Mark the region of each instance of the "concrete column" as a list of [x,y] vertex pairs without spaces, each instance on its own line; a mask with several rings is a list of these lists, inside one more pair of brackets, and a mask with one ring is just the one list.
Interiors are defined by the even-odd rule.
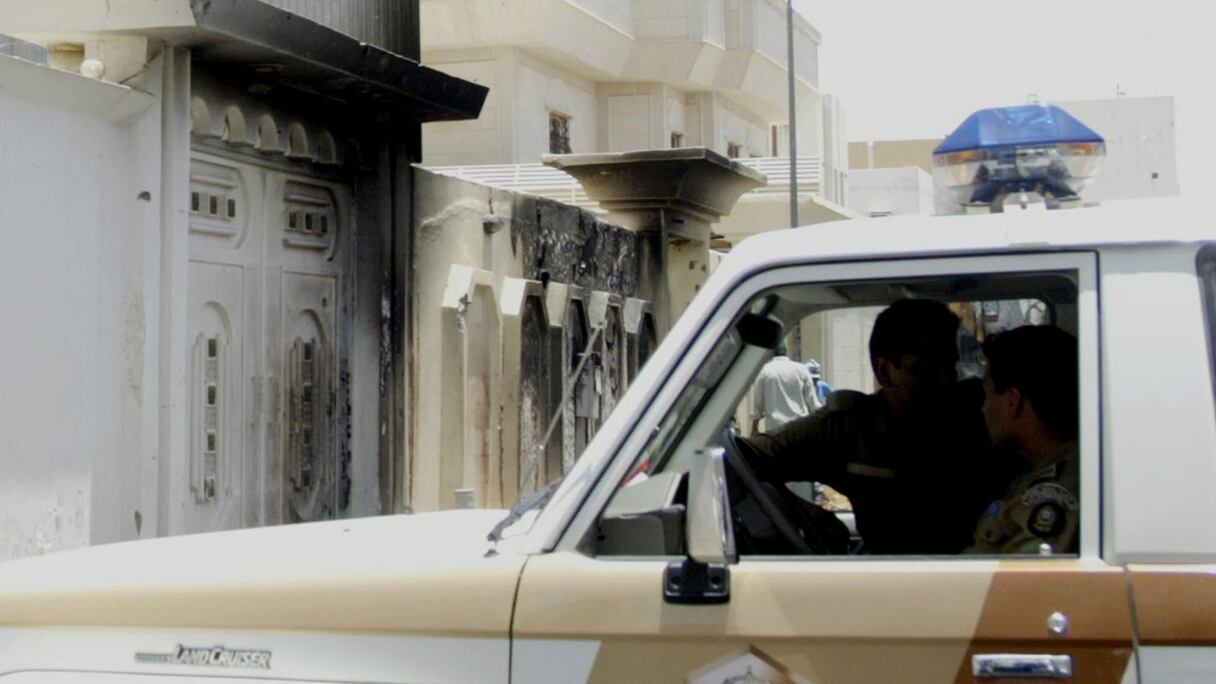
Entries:
[[608,220],[643,234],[642,261],[639,295],[654,301],[660,337],[667,331],[705,281],[710,270],[709,249],[712,224],[728,213],[744,192],[765,184],[765,176],[704,147],[617,153],[566,155],[546,155],[545,163],[565,171],[579,180],[587,194],[609,212]]

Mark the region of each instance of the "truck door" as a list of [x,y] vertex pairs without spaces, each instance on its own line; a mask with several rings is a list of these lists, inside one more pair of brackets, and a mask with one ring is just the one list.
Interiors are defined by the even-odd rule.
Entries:
[[[672,360],[666,385],[653,389],[647,406],[616,442],[599,446],[614,451],[552,552],[530,558],[522,577],[514,620],[513,673],[517,681],[858,682],[997,681],[1011,677],[1116,682],[1131,681],[1132,632],[1123,570],[1104,562],[1099,540],[1097,309],[1093,254],[1073,253],[820,265],[772,270],[744,282],[677,354],[658,357]],[[697,575],[686,562],[689,493],[685,472],[706,448],[721,443],[728,419],[771,354],[746,327],[758,316],[778,326],[787,339],[794,329],[831,331],[833,314],[854,315],[853,307],[881,307],[902,296],[976,305],[986,299],[1046,303],[1051,323],[1077,335],[1080,372],[1080,541],[1078,547],[1017,556],[750,553],[741,546],[756,520],[731,491],[730,529],[739,542],[739,560]],[[921,504],[901,513],[922,529],[949,524],[950,502],[927,495]],[[807,341],[826,369],[857,362],[828,335]],[[840,368],[839,379],[859,369]]]
[[[1171,244],[1102,254],[1103,310],[1114,324],[1107,332],[1103,352],[1125,388],[1107,408],[1108,433],[1107,466],[1118,507],[1109,539],[1120,555],[1135,559],[1127,566],[1136,619],[1140,682],[1186,684],[1211,681],[1216,670],[1216,623],[1212,610],[1216,600],[1216,535],[1210,495],[1216,486],[1216,429],[1212,366],[1216,362],[1211,341],[1216,333],[1216,245]],[[1158,360],[1145,369],[1137,366],[1147,352]],[[1145,496],[1146,491],[1164,493],[1164,497]],[[1153,302],[1169,302],[1169,306],[1152,306]]]

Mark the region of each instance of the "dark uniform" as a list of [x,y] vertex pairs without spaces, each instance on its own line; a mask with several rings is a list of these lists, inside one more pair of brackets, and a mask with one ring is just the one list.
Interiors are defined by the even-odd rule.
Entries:
[[1078,497],[1079,488],[1078,453],[1076,443],[1071,443],[1056,459],[1016,480],[1003,499],[992,503],[982,517],[976,529],[972,546],[967,549],[967,553],[986,554],[1039,554],[1043,544],[1048,544],[1053,553],[1076,553],[1078,541],[1077,531],[1079,514]]
[[819,481],[846,495],[852,503],[858,531],[868,552],[879,554],[957,554],[971,542],[976,523],[987,504],[1005,491],[1012,477],[992,456],[982,414],[983,390],[977,381],[966,381],[950,388],[942,396],[926,402],[923,410],[902,420],[893,414],[882,395],[840,391],[832,394],[825,410],[793,422],[776,435],[758,435],[748,439],[761,456],[755,466],[761,476],[772,481]]

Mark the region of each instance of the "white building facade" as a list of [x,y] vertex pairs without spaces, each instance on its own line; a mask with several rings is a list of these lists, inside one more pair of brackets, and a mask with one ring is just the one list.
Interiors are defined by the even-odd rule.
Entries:
[[908,214],[933,214],[935,202],[933,177],[917,165],[905,167],[852,169],[849,176],[849,207],[865,216],[874,217]]
[[[477,121],[429,125],[424,130],[424,152],[429,165],[455,165],[539,162],[543,154],[564,152],[557,143],[564,137],[573,153],[628,151],[698,145],[734,157],[775,157],[772,125],[787,121],[786,30],[784,3],[772,0],[536,0],[503,4],[486,0],[422,0],[423,63],[489,87],[491,92]],[[807,21],[796,15],[795,47],[801,153],[814,154],[821,150],[823,128],[817,57],[820,35]],[[564,135],[556,130],[561,119],[567,127]]]
[[[615,152],[701,146],[735,159],[788,157],[787,10],[781,0],[532,0],[504,3],[488,0],[421,0],[422,62],[447,73],[490,88],[481,116],[476,121],[435,123],[424,126],[423,147],[427,165],[478,181],[498,184],[510,164],[531,173],[545,154]],[[801,16],[795,15],[795,80],[800,188],[808,193],[801,201],[805,224],[845,216],[847,162],[841,105],[820,91],[818,73],[819,32]],[[723,220],[722,231],[739,239],[755,230],[788,227],[788,209],[774,206],[782,193],[771,193],[760,204],[774,205],[772,212],[746,198],[739,204],[749,228],[734,226],[735,214]],[[557,197],[551,178],[502,186]],[[488,174],[469,167],[498,166]],[[815,208],[826,203],[830,210],[818,213]]]
[[1085,191],[1086,201],[1102,201],[1179,195],[1180,189],[1177,168],[1175,110],[1173,97],[1154,97],[1124,98],[1061,102],[1060,106],[1106,139],[1106,155],[1098,176]]

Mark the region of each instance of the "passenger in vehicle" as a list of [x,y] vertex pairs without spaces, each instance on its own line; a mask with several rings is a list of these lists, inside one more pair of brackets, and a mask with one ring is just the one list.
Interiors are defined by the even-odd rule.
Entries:
[[1078,413],[1078,387],[1076,339],[1058,328],[1026,326],[992,336],[983,343],[988,366],[983,382],[986,394],[982,413],[995,446],[1012,451],[1028,466],[1028,472],[1012,484],[1004,497],[990,505],[978,523],[969,553],[1040,553],[1046,543],[1054,553],[1076,553],[1079,510]]
[[760,476],[776,482],[817,481],[833,487],[852,501],[858,530],[867,552],[879,554],[951,554],[961,552],[971,541],[975,523],[987,504],[1002,493],[1010,481],[990,458],[988,438],[981,413],[982,389],[978,380],[958,384],[956,375],[958,318],[942,303],[925,300],[897,300],[876,318],[869,343],[872,368],[881,389],[870,395],[840,389],[831,395],[826,409],[791,423],[777,435],[757,435],[746,442],[755,449],[752,460]]

